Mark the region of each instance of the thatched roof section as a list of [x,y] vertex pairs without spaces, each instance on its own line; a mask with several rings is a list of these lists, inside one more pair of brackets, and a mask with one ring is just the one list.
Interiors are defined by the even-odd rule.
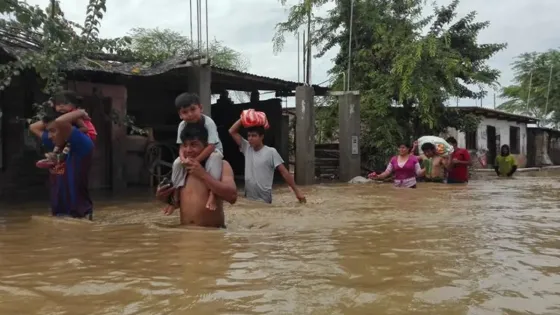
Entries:
[[76,70],[94,72],[100,72],[136,76],[152,76],[166,73],[176,69],[190,67],[200,59],[202,66],[207,62],[202,58],[189,58],[180,56],[182,57],[173,57],[162,62],[155,64],[140,62],[123,62],[92,59],[85,59],[69,65],[68,70],[72,71]]
[[[177,76],[186,78],[187,68],[196,65],[204,65],[208,63],[206,57],[183,56],[173,57],[162,62],[155,64],[128,60],[121,56],[106,54],[96,54],[69,65],[66,71],[74,73],[80,73],[99,74],[129,77],[151,77],[163,75],[171,80],[176,80]],[[250,73],[234,70],[221,68],[212,66],[212,72],[213,90],[228,89],[249,92],[255,90],[286,91],[294,91],[301,83],[263,76],[255,75]],[[0,39],[0,54],[16,60],[34,47],[16,44]],[[316,95],[325,95],[329,88],[314,85]]]
[[[149,63],[126,60],[126,58],[119,56],[107,54],[96,54],[89,58],[85,58],[77,62],[70,64],[66,70],[71,71],[80,70],[85,71],[111,73],[124,75],[147,76],[162,74],[177,68],[192,66],[192,63],[200,60],[202,65],[205,61],[203,57],[190,57],[182,56],[174,57],[159,63],[153,65]],[[12,58],[16,59],[29,51],[33,48],[24,48],[19,45],[16,45],[0,40],[0,53],[4,52],[4,54]]]

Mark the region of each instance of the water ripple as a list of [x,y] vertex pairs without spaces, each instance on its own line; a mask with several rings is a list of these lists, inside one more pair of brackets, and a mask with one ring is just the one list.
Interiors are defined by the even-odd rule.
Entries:
[[536,177],[519,175],[515,180],[487,179],[473,181],[467,187],[421,184],[417,190],[396,190],[387,185],[320,185],[305,189],[310,202],[300,206],[286,188],[276,191],[274,205],[264,205],[244,200],[226,210],[228,231],[209,231],[160,228],[177,223],[177,217],[161,216],[158,204],[137,199],[133,202],[99,201],[95,224],[55,220],[40,215],[44,209],[19,207],[0,216],[0,314],[313,314],[466,314],[471,315],[512,314],[560,314],[560,182],[556,173]]

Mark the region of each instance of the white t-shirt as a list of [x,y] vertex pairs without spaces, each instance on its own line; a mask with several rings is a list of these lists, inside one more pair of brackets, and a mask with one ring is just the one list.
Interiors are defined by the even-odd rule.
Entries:
[[[204,126],[208,132],[208,143],[215,145],[216,149],[223,154],[223,147],[221,142],[219,136],[217,129],[217,125],[215,123],[210,117],[203,114],[202,116],[204,120]],[[180,137],[182,131],[188,123],[182,120],[178,127],[177,138],[177,144],[182,144]]]

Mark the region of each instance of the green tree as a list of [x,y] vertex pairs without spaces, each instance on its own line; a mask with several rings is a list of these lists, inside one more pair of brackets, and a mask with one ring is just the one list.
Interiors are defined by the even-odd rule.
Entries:
[[[66,19],[57,0],[51,0],[48,6],[44,9],[38,6],[32,6],[23,1],[11,0],[2,0],[0,4],[0,41],[18,50],[17,59],[0,64],[0,92],[9,87],[13,78],[19,76],[26,71],[32,71],[39,76],[40,82],[43,86],[43,92],[47,95],[52,95],[62,88],[66,78],[65,71],[73,64],[86,62],[91,67],[103,67],[94,59],[109,56],[113,58],[134,59],[138,58],[128,47],[131,43],[131,39],[127,37],[108,39],[99,38],[99,29],[100,23],[106,11],[106,0],[90,0],[86,8],[86,16],[82,25]],[[113,110],[111,117],[115,123],[127,126],[135,133],[144,134],[144,131],[134,126],[134,118],[127,115],[121,115]],[[46,107],[44,104],[32,104],[36,111],[31,121],[39,119]]]
[[[194,42],[186,36],[178,32],[168,29],[158,29],[135,28],[131,30],[129,35],[131,39],[130,48],[136,55],[141,56],[145,59],[156,61],[162,61],[171,57],[182,55],[188,56],[196,54],[198,50],[198,44]],[[209,44],[209,57],[214,65],[223,68],[243,71],[247,69],[249,65],[248,61],[242,54],[214,39]],[[205,53],[206,44],[202,42],[201,49]]]
[[[354,0],[352,32],[351,89],[361,91],[362,141],[363,151],[373,155],[373,165],[385,164],[387,157],[394,153],[396,144],[402,141],[410,142],[414,138],[424,134],[434,134],[448,127],[455,127],[463,131],[477,125],[477,119],[471,115],[463,116],[443,105],[450,97],[481,98],[486,93],[473,90],[470,86],[495,86],[500,72],[489,67],[486,62],[493,55],[504,48],[506,44],[478,44],[477,39],[479,31],[489,26],[489,22],[475,22],[476,11],[458,19],[456,11],[459,1],[453,1],[449,6],[435,7],[432,16],[422,17],[423,0]],[[274,38],[275,50],[281,50],[285,34],[297,32],[306,21],[306,17],[311,9],[312,42],[318,49],[318,58],[335,46],[341,48],[329,73],[336,78],[332,87],[336,89],[342,89],[343,72],[348,68],[350,1],[304,0],[301,4],[291,7],[287,21],[277,25],[277,32]],[[314,9],[332,1],[335,7],[322,17],[313,15]],[[331,117],[336,119],[336,104],[334,104]]]
[[[560,126],[560,87],[557,82],[560,82],[560,50],[556,49],[552,49],[545,52],[538,52],[524,53],[518,56],[513,63],[514,77],[514,84],[507,86],[502,89],[501,97],[506,99],[505,103],[500,104],[498,108],[513,113],[530,115],[539,119],[541,125],[551,124],[557,127]],[[551,83],[549,90],[549,78]]]
[[106,10],[106,0],[90,0],[86,8],[86,17],[83,24],[78,24],[66,19],[60,8],[59,1],[52,0],[47,8],[43,9],[38,6],[30,6],[26,2],[14,0],[2,0],[0,4],[0,40],[15,47],[21,48],[21,53],[17,59],[0,65],[0,91],[9,86],[13,77],[19,75],[26,70],[34,70],[44,81],[44,92],[50,94],[60,89],[65,78],[64,72],[72,63],[85,60],[95,64],[90,57],[101,52],[122,55],[129,55],[130,51],[126,50],[130,38],[102,39],[98,37],[100,22]]

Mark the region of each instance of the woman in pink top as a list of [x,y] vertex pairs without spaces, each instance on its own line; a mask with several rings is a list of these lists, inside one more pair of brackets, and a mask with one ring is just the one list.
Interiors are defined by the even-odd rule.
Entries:
[[368,177],[372,179],[383,179],[394,173],[394,185],[397,187],[412,188],[416,188],[416,176],[422,176],[423,171],[416,156],[410,154],[410,146],[406,144],[401,144],[399,147],[399,155],[392,157],[392,158],[385,171],[379,175],[374,173],[370,174]]

